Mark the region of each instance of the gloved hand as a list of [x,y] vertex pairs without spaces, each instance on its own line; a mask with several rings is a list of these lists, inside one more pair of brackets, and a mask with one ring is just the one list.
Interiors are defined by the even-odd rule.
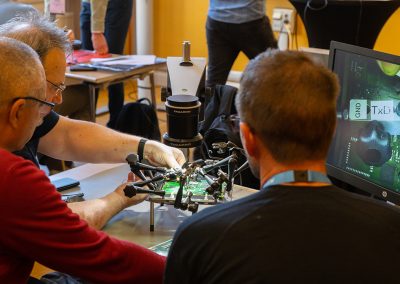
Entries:
[[170,147],[159,142],[152,140],[148,140],[144,146],[144,158],[148,160],[152,164],[158,166],[164,166],[172,168],[180,168],[184,164],[186,160],[184,156],[182,151],[176,148]]

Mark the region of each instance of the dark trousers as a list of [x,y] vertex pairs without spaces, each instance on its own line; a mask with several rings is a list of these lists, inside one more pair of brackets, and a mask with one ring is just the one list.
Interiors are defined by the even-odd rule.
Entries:
[[216,21],[208,17],[206,24],[206,32],[208,51],[208,57],[207,86],[212,87],[218,84],[225,84],[232,66],[238,55],[242,51],[250,60],[268,48],[277,48],[277,43],[274,37],[269,20],[266,16],[257,20],[240,24],[233,24]]
[[[108,3],[105,21],[105,29],[104,33],[109,49],[109,53],[122,54],[127,34],[132,13],[133,0],[109,0]],[[108,88],[109,94],[109,99],[108,104],[110,115],[110,119],[107,126],[111,128],[115,128],[115,124],[124,102],[124,92],[123,83],[113,85]],[[93,50],[93,47],[91,39],[91,18],[90,20],[91,12],[90,3],[83,2],[80,17],[80,22],[82,49]]]

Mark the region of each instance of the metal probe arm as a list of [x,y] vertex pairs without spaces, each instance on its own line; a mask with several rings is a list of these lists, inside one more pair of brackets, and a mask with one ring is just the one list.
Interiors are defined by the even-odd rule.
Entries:
[[124,190],[125,196],[131,198],[137,194],[153,194],[161,196],[165,196],[165,191],[161,190],[160,191],[156,191],[148,189],[145,189],[141,187],[133,185],[134,184],[127,184]]

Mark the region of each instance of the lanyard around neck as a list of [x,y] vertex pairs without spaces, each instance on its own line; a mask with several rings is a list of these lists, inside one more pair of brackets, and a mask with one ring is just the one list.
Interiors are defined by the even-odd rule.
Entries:
[[279,173],[273,176],[269,179],[267,180],[263,187],[264,190],[268,187],[285,183],[306,182],[317,182],[331,184],[331,182],[328,177],[320,172],[314,171],[304,170],[306,171],[298,171],[291,170],[280,173]]

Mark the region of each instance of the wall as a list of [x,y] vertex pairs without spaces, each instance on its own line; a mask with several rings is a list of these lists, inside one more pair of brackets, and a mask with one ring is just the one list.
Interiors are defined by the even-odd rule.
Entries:
[[[78,39],[80,35],[79,26],[79,18],[80,4],[80,0],[71,0],[66,2],[66,10],[65,8],[66,14],[64,15],[57,15],[57,22],[58,26],[63,28],[66,27],[73,30]],[[34,7],[41,12],[44,12],[44,0],[15,0],[18,2],[32,5]]]
[[397,9],[396,11],[386,23],[379,35],[375,44],[374,49],[388,53],[394,54],[400,56],[400,39],[399,35],[400,31],[400,9]]
[[[181,46],[182,41],[187,40],[191,41],[192,45],[192,56],[196,56],[207,57],[207,51],[205,33],[205,24],[209,0],[154,0],[154,50],[155,54],[162,57],[173,56],[178,56],[182,55]],[[381,32],[376,42],[375,49],[389,53],[400,55],[400,39],[398,35],[400,31],[400,9],[398,9],[387,22]],[[304,26],[297,15],[297,40],[299,48],[308,46],[308,42]],[[267,0],[267,15],[271,18],[273,8],[278,7],[293,7],[288,1],[278,0]],[[242,70],[247,63],[247,58],[241,54],[235,63],[233,70]]]
[[192,56],[206,56],[205,24],[208,5],[208,0],[154,0],[154,50],[155,54],[162,57],[171,56],[180,56],[182,53],[182,43],[185,39],[191,41],[191,52]]

